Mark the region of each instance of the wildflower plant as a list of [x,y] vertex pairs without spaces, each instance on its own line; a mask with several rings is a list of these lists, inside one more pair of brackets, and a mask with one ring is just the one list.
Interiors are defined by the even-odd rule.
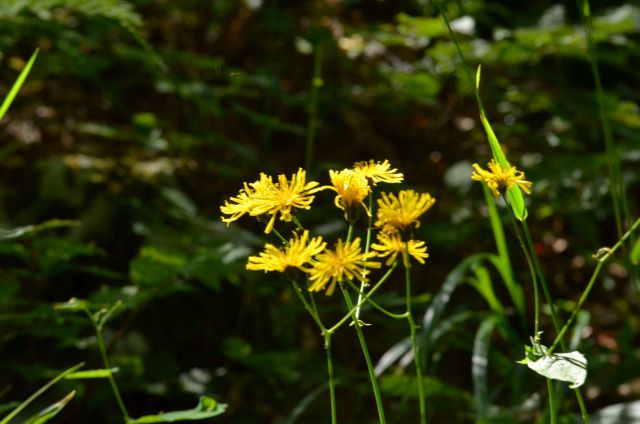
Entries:
[[[374,188],[380,183],[392,184],[402,182],[405,177],[386,160],[382,162],[371,160],[356,163],[353,168],[329,171],[330,184],[323,186],[314,181],[307,182],[305,170],[301,169],[289,179],[280,174],[276,179],[263,173],[254,183],[245,183],[238,195],[229,199],[221,206],[222,220],[228,224],[246,215],[258,217],[268,216],[266,234],[274,233],[281,244],[266,243],[262,252],[248,258],[246,270],[282,273],[288,279],[304,307],[322,332],[326,352],[332,423],[337,423],[334,371],[331,349],[332,335],[348,321],[355,329],[366,364],[377,408],[380,423],[387,423],[380,391],[363,330],[364,323],[359,317],[362,305],[368,302],[377,310],[393,319],[406,319],[409,324],[415,362],[421,423],[426,423],[426,411],[422,372],[420,366],[416,329],[411,310],[411,284],[410,277],[411,259],[423,265],[428,257],[426,242],[413,238],[413,230],[419,226],[421,217],[436,201],[430,194],[405,189],[396,194],[383,192],[374,211]],[[297,216],[302,211],[310,208],[316,193],[325,190],[335,191],[334,204],[343,214],[349,228],[345,238],[337,240],[331,245],[320,236],[313,236]],[[392,274],[400,262],[405,266],[406,308],[405,313],[393,313],[380,306],[371,297]],[[322,292],[329,297],[337,290],[343,295],[347,313],[332,326],[325,325],[326,318],[321,317],[314,293]],[[363,210],[368,220],[364,238],[355,235],[356,226]],[[283,230],[276,227],[276,216],[283,222],[293,222],[296,226],[286,238]],[[372,242],[375,231],[376,243]],[[353,294],[358,298],[354,304]]]

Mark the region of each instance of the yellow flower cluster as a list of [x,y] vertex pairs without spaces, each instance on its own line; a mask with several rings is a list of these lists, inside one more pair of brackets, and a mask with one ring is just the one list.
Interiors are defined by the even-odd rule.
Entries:
[[488,171],[482,168],[476,163],[473,164],[474,171],[471,177],[472,180],[484,182],[496,198],[500,196],[500,191],[506,191],[515,185],[519,186],[526,194],[531,194],[532,182],[525,180],[525,173],[520,171],[515,167],[503,168],[503,166],[492,159],[488,164]]
[[[411,230],[419,226],[418,218],[432,206],[435,201],[428,193],[416,193],[412,190],[403,190],[398,195],[383,193],[378,201],[377,221],[375,225],[379,230],[378,241],[371,246],[372,251],[363,251],[361,238],[350,241],[338,240],[333,249],[329,249],[321,237],[310,237],[309,232],[293,233],[293,237],[280,247],[268,243],[257,256],[250,256],[246,266],[248,270],[284,272],[298,270],[308,274],[309,291],[325,290],[327,295],[333,294],[337,284],[346,279],[367,283],[370,269],[381,267],[381,263],[373,259],[387,257],[386,266],[398,261],[398,254],[407,259],[407,254],[423,264],[428,257],[427,248],[424,242],[406,237]],[[272,232],[277,217],[286,222],[292,221],[294,209],[309,209],[317,192],[328,188],[336,192],[334,204],[343,211],[352,224],[359,208],[363,207],[370,217],[371,213],[363,202],[377,183],[398,183],[403,181],[403,174],[392,168],[388,161],[357,162],[352,169],[329,170],[330,186],[321,186],[316,181],[307,182],[305,170],[300,169],[288,179],[285,175],[279,175],[276,180],[263,173],[257,181],[246,183],[238,195],[227,200],[221,208],[223,222],[228,224],[246,215],[258,217],[266,215],[269,219],[264,233]]]
[[239,219],[243,215],[248,214],[252,216],[271,215],[264,232],[268,234],[272,231],[278,213],[282,221],[288,222],[292,221],[292,208],[309,209],[314,199],[313,194],[324,189],[315,181],[306,183],[306,172],[300,168],[289,180],[283,175],[278,175],[277,182],[273,182],[272,177],[262,173],[259,180],[249,184],[244,183],[244,187],[237,196],[225,202],[221,209],[222,213],[231,216],[227,218],[222,217],[222,221],[228,224]]

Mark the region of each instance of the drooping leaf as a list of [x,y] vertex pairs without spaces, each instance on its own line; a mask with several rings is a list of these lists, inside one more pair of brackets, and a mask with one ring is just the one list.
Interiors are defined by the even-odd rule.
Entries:
[[537,373],[547,378],[566,382],[570,383],[570,388],[573,389],[577,388],[584,384],[587,374],[587,361],[583,354],[577,351],[565,353],[557,353],[548,354],[546,346],[535,344],[533,347],[525,346],[526,356],[520,363],[525,364],[531,369]]
[[75,395],[75,389],[62,399],[55,403],[42,410],[37,414],[24,421],[24,424],[42,424],[47,422],[61,411],[66,405]]
[[150,423],[173,422],[199,420],[214,417],[223,413],[226,409],[227,405],[218,403],[215,399],[206,396],[202,396],[198,404],[195,408],[188,410],[183,410],[164,413],[160,413],[156,415],[149,415],[134,419],[129,420],[127,424],[145,424]]

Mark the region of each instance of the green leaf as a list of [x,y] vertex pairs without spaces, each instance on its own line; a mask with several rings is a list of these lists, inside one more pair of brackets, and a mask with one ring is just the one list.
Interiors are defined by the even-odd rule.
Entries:
[[547,347],[535,343],[533,347],[525,346],[526,357],[518,363],[526,364],[530,369],[547,378],[562,381],[569,382],[571,390],[577,388],[583,385],[586,379],[587,373],[587,361],[583,354],[577,351],[567,352],[569,353],[547,354]]
[[[499,163],[502,167],[507,169],[511,167],[502,150],[499,142],[486,116],[479,94],[479,88],[481,76],[481,66],[478,66],[476,76],[476,92],[477,100],[480,112],[480,118],[486,133],[493,156],[496,162]],[[523,221],[527,218],[528,213],[524,201],[524,197],[521,190],[517,185],[513,185],[507,192],[507,197],[508,197],[513,211],[516,218]]]
[[0,120],[3,118],[6,112],[12,103],[16,96],[26,79],[39,53],[39,49],[36,49],[13,85],[0,107]]
[[637,265],[640,264],[640,239],[638,239],[634,244],[631,250],[630,257],[630,259],[633,265]]
[[222,414],[226,409],[227,405],[218,403],[217,401],[210,397],[202,396],[198,404],[194,409],[177,411],[144,416],[136,419],[130,419],[127,424],[144,424],[149,423],[172,422],[192,420],[199,420],[213,417]]
[[24,421],[24,424],[42,424],[47,422],[61,411],[66,405],[75,395],[75,391],[69,392],[69,394],[59,401],[53,404],[42,410],[34,416]]
[[119,369],[117,368],[105,369],[101,369],[81,371],[71,373],[65,376],[65,379],[89,379],[104,378],[108,378],[114,374],[112,373],[118,372]]
[[35,225],[31,225],[10,229],[0,229],[0,240],[18,238],[24,235],[39,232],[43,230],[65,227],[79,226],[81,222],[75,221],[54,219]]

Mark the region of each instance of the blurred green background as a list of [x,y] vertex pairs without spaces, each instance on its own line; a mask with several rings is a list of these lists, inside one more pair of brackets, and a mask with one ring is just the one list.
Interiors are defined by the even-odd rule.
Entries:
[[[418,231],[431,250],[427,265],[414,268],[415,314],[421,319],[449,272],[470,254],[495,250],[481,187],[469,179],[472,163],[486,164],[490,156],[472,90],[443,21],[434,3],[403,0],[181,0],[4,0],[0,2],[0,97],[4,96],[36,46],[41,53],[27,81],[0,127],[0,226],[6,230],[56,219],[73,221],[71,226],[44,228],[0,242],[0,404],[23,399],[59,370],[85,360],[89,369],[102,366],[91,327],[85,318],[53,311],[52,304],[78,296],[99,305],[122,301],[125,308],[104,329],[109,351],[126,404],[133,416],[191,407],[206,393],[229,405],[227,412],[210,423],[324,423],[330,421],[322,338],[281,275],[245,272],[245,258],[263,245],[262,225],[246,217],[228,228],[219,220],[219,205],[262,172],[291,174],[304,164],[314,61],[321,66],[322,85],[318,90],[316,143],[308,175],[326,185],[329,170],[350,167],[356,160],[387,159],[405,175],[404,187],[430,192],[438,200]],[[578,7],[576,2],[459,0],[444,3],[469,64],[483,64],[482,96],[489,117],[511,161],[535,183],[529,206],[533,234],[562,316],[566,318],[595,266],[591,253],[617,240],[597,101]],[[479,414],[471,363],[479,324],[495,312],[474,286],[489,279],[517,333],[506,338],[497,331],[489,334],[485,422],[543,422],[545,381],[516,363],[531,332],[516,317],[506,291],[492,269],[476,267],[454,292],[429,336],[427,404],[432,422],[474,422]],[[589,376],[584,391],[589,411],[640,399],[639,299],[622,256],[610,262],[588,301],[576,342],[589,359]],[[594,31],[605,98],[633,217],[638,214],[640,149],[640,8],[635,2],[599,1],[592,5]],[[352,331],[345,327],[334,340],[340,422],[377,423],[364,363]],[[106,380],[64,383],[41,402],[51,401],[69,387],[79,393],[56,420],[67,423],[122,422]],[[391,363],[380,378],[390,423],[418,421],[411,361]],[[367,337],[375,361],[408,334],[403,322],[390,322],[367,308]],[[302,221],[331,241],[346,229],[329,193],[320,194]],[[512,259],[531,311],[529,273],[510,226],[505,226]],[[382,289],[380,302],[392,308],[403,303],[403,285],[399,274]],[[337,319],[344,313],[339,299],[321,299],[323,315]],[[563,396],[563,421],[569,423],[577,410],[573,396]],[[545,313],[543,325],[551,341],[554,333]]]

